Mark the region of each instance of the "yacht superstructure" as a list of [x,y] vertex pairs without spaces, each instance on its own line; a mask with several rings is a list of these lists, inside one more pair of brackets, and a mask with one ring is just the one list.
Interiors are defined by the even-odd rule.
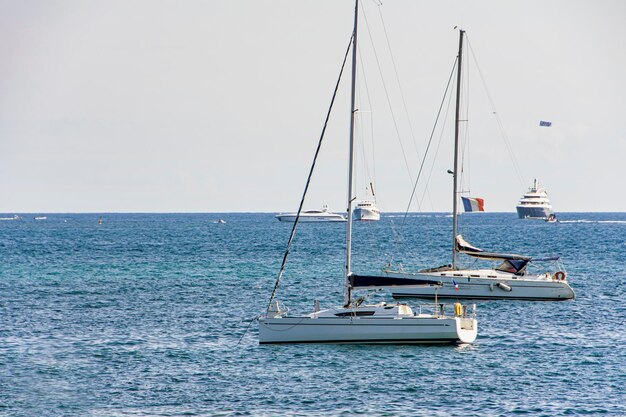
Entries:
[[552,206],[548,198],[547,193],[544,188],[541,188],[537,179],[534,179],[533,185],[529,190],[520,200],[517,206],[517,212],[520,219],[546,219],[553,213]]

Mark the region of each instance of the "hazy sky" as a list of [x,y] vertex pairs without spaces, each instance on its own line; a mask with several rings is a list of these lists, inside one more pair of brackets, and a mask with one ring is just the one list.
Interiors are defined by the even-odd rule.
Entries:
[[[289,211],[296,210],[352,27],[353,0],[301,1],[127,1],[4,1],[0,4],[0,212],[170,212]],[[432,127],[457,50],[458,26],[464,28],[524,178],[520,185],[474,64],[470,65],[467,164],[472,194],[484,198],[489,211],[513,211],[517,200],[536,176],[546,187],[556,211],[626,211],[624,160],[626,156],[626,36],[622,24],[626,16],[626,1],[415,1],[385,0],[381,7],[371,0],[364,0],[360,35],[364,72],[359,77],[361,132],[359,150],[370,162],[366,171],[360,157],[356,172],[359,197],[373,174],[382,211],[404,211],[412,189],[405,158],[414,179]],[[313,209],[327,203],[337,211],[345,209],[349,77],[344,78],[306,206]],[[432,173],[422,211],[449,211],[452,130],[448,120],[435,161],[426,162],[426,173]],[[381,22],[382,14],[401,85],[400,91]],[[385,81],[396,127],[382,85],[380,72]],[[552,128],[539,128],[539,120],[552,121]]]

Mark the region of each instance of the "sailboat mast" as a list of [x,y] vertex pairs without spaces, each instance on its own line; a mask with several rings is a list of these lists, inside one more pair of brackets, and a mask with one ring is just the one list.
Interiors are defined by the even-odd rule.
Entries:
[[355,3],[354,26],[352,48],[352,69],[351,92],[350,125],[349,150],[348,192],[347,197],[347,212],[346,235],[346,254],[345,277],[344,305],[348,306],[351,301],[351,287],[350,283],[351,267],[351,246],[352,224],[353,215],[352,211],[353,193],[353,173],[354,151],[354,140],[355,114],[356,76],[357,54],[357,36],[358,10],[359,2],[356,0]]
[[460,29],[459,46],[457,61],[457,81],[456,104],[455,130],[454,153],[453,184],[453,225],[452,232],[453,236],[452,243],[452,266],[455,270],[457,266],[457,250],[456,241],[458,217],[458,208],[457,204],[458,200],[457,192],[458,180],[458,160],[459,138],[460,105],[461,85],[462,54],[464,31]]

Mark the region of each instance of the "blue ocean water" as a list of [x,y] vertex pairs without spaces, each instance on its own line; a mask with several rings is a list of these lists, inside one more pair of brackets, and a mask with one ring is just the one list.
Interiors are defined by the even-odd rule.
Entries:
[[[626,415],[626,302],[626,213],[559,213],[559,224],[518,220],[513,213],[462,215],[462,233],[471,243],[492,250],[542,256],[561,254],[577,297],[575,301],[560,302],[478,301],[479,337],[473,346],[258,345],[256,324],[248,321],[263,311],[271,293],[291,226],[275,220],[271,214],[104,214],[102,226],[94,214],[47,214],[48,220],[34,220],[31,215],[15,221],[0,221],[0,415],[22,416],[195,415],[382,415],[390,416],[509,415],[555,416],[566,415]],[[353,270],[369,274],[378,271],[392,258],[409,270],[449,263],[451,218],[445,214],[426,214],[384,215],[380,222],[355,224]],[[341,302],[345,230],[342,224],[303,224],[299,229],[278,296],[294,312],[309,312],[315,298],[328,307]]]

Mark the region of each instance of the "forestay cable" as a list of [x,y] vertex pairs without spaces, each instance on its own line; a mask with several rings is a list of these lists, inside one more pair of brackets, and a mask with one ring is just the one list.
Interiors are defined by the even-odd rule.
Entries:
[[477,69],[488,99],[490,103],[492,112],[495,118],[499,128],[507,150],[512,161],[514,170],[521,187],[524,188],[523,175],[514,153],[506,132],[504,129],[502,122],[496,109],[494,101],[489,90],[475,54],[471,45],[469,37],[467,36],[468,46]]
[[[391,117],[399,144],[403,155],[404,161],[411,184],[413,183],[413,178],[410,167],[404,147],[396,118],[391,101],[390,95],[386,84],[381,65],[375,46],[369,24],[364,8],[361,8],[367,30],[369,38],[381,80],[381,83],[385,94]],[[419,207],[419,202],[417,202],[417,203]]]
[[287,245],[279,272],[266,311],[268,312],[277,290],[283,273],[285,268],[287,259],[295,233],[305,199],[312,176],[321,147],[330,116],[340,83],[345,66],[346,60],[353,43],[354,36],[354,32],[353,32],[348,45],[341,68],[328,111],[313,160],[303,193]]
[[[454,62],[442,99],[429,139],[426,150],[421,162],[417,178],[413,184],[412,192],[405,212],[403,216],[399,231],[394,230],[392,222],[392,229],[394,233],[394,245],[392,253],[392,257],[397,246],[399,238],[403,238],[404,227],[408,213],[416,191],[417,185],[421,176],[428,153],[441,115],[450,86],[453,81],[454,72],[458,61],[458,56]],[[427,191],[428,183],[430,179],[430,175],[429,176],[425,187],[424,194],[421,198],[422,202]],[[437,153],[439,149],[439,145],[441,141],[441,137],[440,135],[439,143],[437,147]],[[393,264],[393,258],[389,260],[389,265]],[[432,166],[430,173],[432,175]]]
[[454,62],[444,94],[433,126],[424,156],[422,159],[416,180],[415,180],[412,192],[403,219],[402,225],[403,226],[410,208],[411,203],[414,197],[418,182],[420,178],[432,141],[441,113],[445,103],[446,96],[448,95],[448,91],[453,78],[455,68],[456,68],[458,60],[458,56]]

